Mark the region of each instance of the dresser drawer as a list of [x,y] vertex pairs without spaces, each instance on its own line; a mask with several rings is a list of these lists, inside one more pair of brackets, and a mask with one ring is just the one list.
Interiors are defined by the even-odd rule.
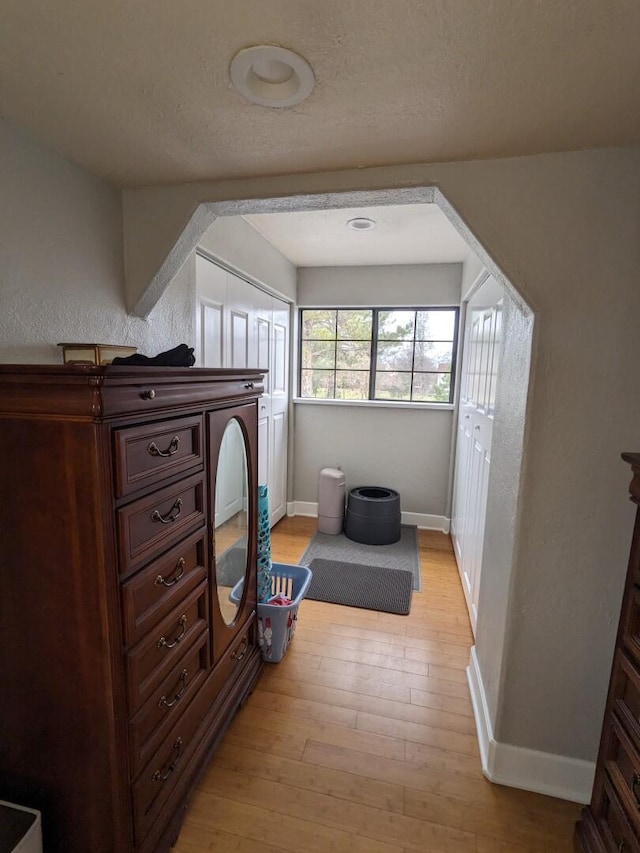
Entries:
[[[240,674],[249,660],[253,627],[250,619],[247,628],[232,646],[224,658],[207,678],[204,684],[185,711],[133,785],[134,830],[138,843],[143,839],[162,810],[164,804],[178,784],[182,774],[203,740],[197,734],[199,726],[219,728],[230,721],[232,710],[220,715],[221,708],[228,699],[231,686],[228,681],[229,672],[236,671]],[[222,685],[230,689],[221,692]]]
[[636,830],[640,829],[640,816],[638,812],[640,808],[640,756],[626,733],[613,714],[607,731],[604,761],[607,770],[623,805],[635,824]]
[[255,613],[252,614],[236,637],[215,665],[205,684],[204,690],[208,695],[208,701],[212,705],[221,702],[242,670],[251,650],[257,645],[256,638],[256,630]]
[[203,475],[197,474],[182,480],[117,510],[117,519],[119,538],[120,572],[125,576],[148,562],[189,533],[205,525],[205,485]]
[[115,493],[117,498],[125,496],[143,487],[157,483],[163,479],[203,464],[203,416],[195,416],[146,425],[114,430]]
[[151,758],[170,730],[177,722],[206,677],[208,662],[208,646],[209,634],[207,630],[174,667],[131,721],[129,728],[129,741],[131,764],[131,774],[134,778],[140,769]]
[[152,692],[173,669],[185,653],[186,648],[191,646],[203,633],[208,627],[208,612],[207,607],[208,585],[205,581],[189,595],[139,643],[126,656],[127,682],[129,694],[129,707],[131,714],[148,699]]
[[206,539],[204,531],[200,530],[163,555],[145,568],[134,575],[121,586],[124,643],[128,646],[137,642],[189,592],[206,577],[205,557]]
[[640,752],[640,674],[633,663],[620,648],[616,653],[614,661],[612,683],[613,709],[622,722],[633,742],[636,749]]
[[633,585],[627,595],[627,599],[624,606],[622,615],[623,635],[623,644],[636,662],[640,663],[640,590]]
[[624,853],[640,853],[640,846],[624,809],[610,782],[604,777],[596,802],[594,804],[594,815],[600,835],[605,844],[608,851],[624,851]]

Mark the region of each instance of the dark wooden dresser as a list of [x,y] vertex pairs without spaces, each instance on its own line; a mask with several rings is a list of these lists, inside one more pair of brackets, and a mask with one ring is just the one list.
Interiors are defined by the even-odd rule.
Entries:
[[[161,367],[0,366],[0,486],[2,517],[0,536],[0,798],[41,810],[46,853],[145,853],[167,849],[175,839],[188,795],[232,716],[253,687],[262,665],[255,628],[256,581],[257,399],[262,390],[262,373]],[[245,575],[241,605],[229,605],[229,587],[217,587],[215,550],[223,528]],[[232,463],[243,468],[226,479],[242,488],[237,508],[221,518],[216,502],[218,463],[226,444],[233,445]],[[243,520],[245,536],[234,535],[234,518]]]
[[[616,645],[591,804],[585,808],[576,827],[576,848],[590,853],[616,851],[627,853],[640,853],[640,508],[637,511]],[[631,500],[640,506],[640,453],[625,453],[622,458],[632,466],[633,476],[630,486]]]

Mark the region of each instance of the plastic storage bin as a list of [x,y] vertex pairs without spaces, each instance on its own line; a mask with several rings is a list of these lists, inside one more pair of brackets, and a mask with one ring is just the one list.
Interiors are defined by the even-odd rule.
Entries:
[[345,508],[345,474],[339,469],[325,468],[320,471],[318,487],[318,532],[336,535],[342,533]]
[[[312,571],[304,566],[273,563],[271,568],[272,580],[272,595],[282,594],[293,600],[290,605],[280,605],[261,603],[257,605],[259,641],[264,661],[279,662],[283,657],[288,645],[295,633],[299,605],[305,596],[312,579]],[[244,579],[241,579],[233,588],[229,595],[231,602],[238,604],[242,597]]]

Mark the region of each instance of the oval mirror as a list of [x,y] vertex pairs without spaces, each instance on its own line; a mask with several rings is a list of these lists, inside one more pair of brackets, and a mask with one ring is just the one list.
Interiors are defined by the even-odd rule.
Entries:
[[215,556],[217,592],[220,610],[226,624],[231,625],[236,617],[239,606],[231,601],[229,595],[238,582],[245,577],[247,566],[248,544],[248,472],[244,436],[237,419],[233,418],[227,423],[220,448],[216,478],[215,499]]

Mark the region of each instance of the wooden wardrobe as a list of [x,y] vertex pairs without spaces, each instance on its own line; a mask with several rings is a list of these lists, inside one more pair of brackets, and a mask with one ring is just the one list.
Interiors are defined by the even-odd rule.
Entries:
[[[144,367],[48,366],[0,366],[0,490],[3,513],[0,542],[0,798],[41,810],[46,853],[147,853],[166,850],[175,839],[188,795],[228,723],[255,683],[262,665],[255,627],[256,587],[257,399],[261,393],[263,375],[253,371]],[[230,587],[244,576],[240,605],[229,602]]]
[[[591,804],[585,808],[576,828],[576,848],[587,853],[607,853],[612,850],[627,853],[640,853],[640,508],[637,511],[612,671]],[[640,506],[640,453],[625,453],[622,458],[631,465],[633,473],[630,489],[631,500]]]

